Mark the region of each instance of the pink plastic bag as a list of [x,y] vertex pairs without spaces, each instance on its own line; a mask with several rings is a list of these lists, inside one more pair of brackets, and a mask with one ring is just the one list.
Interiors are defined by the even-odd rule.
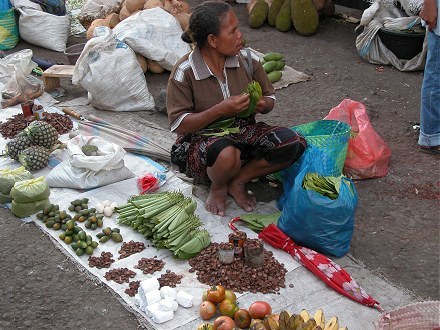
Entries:
[[389,147],[373,128],[369,120],[364,104],[348,99],[344,99],[338,106],[330,110],[329,114],[324,118],[342,121],[348,124],[352,127],[352,136],[349,140],[347,154],[343,172],[345,175],[354,179],[362,179],[382,177],[386,176],[388,172],[388,167],[391,156],[391,151]]

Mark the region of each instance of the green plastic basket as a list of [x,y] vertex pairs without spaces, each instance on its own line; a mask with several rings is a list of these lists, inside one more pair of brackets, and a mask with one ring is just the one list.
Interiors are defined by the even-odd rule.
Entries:
[[322,157],[322,161],[325,173],[321,175],[332,176],[341,176],[347,153],[348,143],[351,131],[351,126],[343,122],[335,120],[320,120],[318,121],[312,122],[292,127],[292,130],[304,136],[308,144],[317,148],[321,151]]

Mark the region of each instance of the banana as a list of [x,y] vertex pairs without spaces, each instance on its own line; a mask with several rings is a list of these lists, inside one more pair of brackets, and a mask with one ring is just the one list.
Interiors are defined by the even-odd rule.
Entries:
[[282,311],[279,315],[279,322],[278,320],[279,326],[279,330],[289,330],[288,323],[289,323],[290,315],[287,311]]
[[334,316],[333,316],[327,323],[324,328],[324,330],[338,330],[339,328],[338,317]]
[[269,330],[279,330],[279,324],[277,320],[277,316],[273,314],[272,314],[265,317],[263,323],[266,329]]
[[298,328],[304,323],[302,317],[298,314],[292,314],[290,317],[288,324],[289,325],[289,329],[296,329]]
[[317,325],[324,329],[325,325],[325,318],[324,313],[322,309],[318,309],[315,313],[313,318],[315,319]]
[[296,330],[311,330],[315,329],[316,325],[316,321],[314,319],[310,319],[306,322],[301,324]]
[[348,328],[346,327],[343,327],[339,328],[339,330],[348,330]]
[[299,315],[301,315],[302,319],[303,317],[304,322],[306,322],[310,319],[310,315],[308,311],[306,309],[302,309]]
[[318,325],[317,325],[311,330],[324,330]]

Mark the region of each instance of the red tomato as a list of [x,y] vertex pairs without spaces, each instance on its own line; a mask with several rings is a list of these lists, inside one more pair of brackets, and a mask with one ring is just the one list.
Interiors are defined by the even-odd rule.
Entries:
[[223,286],[219,285],[215,286],[212,286],[207,292],[207,299],[215,304],[217,304],[224,300],[225,296],[225,289]]
[[219,305],[219,310],[222,316],[223,315],[228,316],[231,318],[233,318],[235,313],[238,309],[236,303],[228,299],[224,299]]
[[238,309],[234,315],[234,320],[236,324],[239,328],[244,329],[249,327],[251,322],[251,318],[248,311],[245,309]]
[[205,320],[211,319],[215,314],[216,312],[216,308],[215,304],[209,301],[203,301],[200,306],[199,309],[199,313],[202,319]]
[[230,290],[225,290],[225,299],[228,299],[232,301],[233,302],[237,301],[236,300],[236,296],[234,292]]
[[213,330],[232,330],[234,329],[236,325],[233,319],[227,316],[221,316],[217,318],[216,319],[214,322]]
[[252,303],[248,310],[250,315],[252,319],[262,319],[267,315],[271,314],[272,313],[272,309],[270,305],[266,302],[262,301],[257,301],[253,303]]

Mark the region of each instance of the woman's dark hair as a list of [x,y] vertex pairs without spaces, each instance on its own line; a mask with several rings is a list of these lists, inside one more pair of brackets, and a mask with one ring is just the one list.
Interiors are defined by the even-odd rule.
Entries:
[[228,11],[231,10],[231,6],[227,3],[223,1],[214,1],[206,1],[196,7],[193,11],[190,18],[188,30],[183,33],[181,37],[182,40],[188,43],[196,42],[199,47],[203,47],[207,39],[208,35],[212,34],[216,36],[219,34],[221,21]]

